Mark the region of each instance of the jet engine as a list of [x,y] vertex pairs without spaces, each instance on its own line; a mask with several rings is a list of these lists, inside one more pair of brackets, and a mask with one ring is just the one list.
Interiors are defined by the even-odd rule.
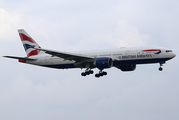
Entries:
[[121,71],[134,71],[136,68],[136,64],[131,64],[129,65],[121,65],[120,67]]
[[113,60],[111,58],[107,57],[103,57],[101,58],[97,58],[95,62],[94,63],[95,66],[100,69],[111,68],[113,65]]

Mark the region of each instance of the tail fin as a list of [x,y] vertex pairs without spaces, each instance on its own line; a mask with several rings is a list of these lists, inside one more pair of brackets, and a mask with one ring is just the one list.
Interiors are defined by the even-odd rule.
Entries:
[[30,34],[29,36],[27,32],[26,34],[26,31],[22,29],[20,29],[18,30],[19,34],[19,35],[23,44],[25,50],[28,58],[29,57],[31,56],[40,54],[42,52],[39,50],[33,49],[33,47],[37,48],[41,48],[30,36]]

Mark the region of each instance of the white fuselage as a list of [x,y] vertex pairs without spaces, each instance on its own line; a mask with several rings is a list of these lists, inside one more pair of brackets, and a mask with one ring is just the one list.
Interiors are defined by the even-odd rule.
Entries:
[[[156,47],[138,47],[134,48],[120,48],[109,50],[96,50],[90,51],[72,52],[79,55],[83,55],[92,57],[97,58],[104,57],[108,57],[112,59],[113,61],[113,66],[117,67],[118,66],[122,65],[135,64],[140,64],[157,63],[164,62],[173,58],[175,55],[173,52],[167,49]],[[61,69],[76,68],[81,68],[77,66],[76,66],[74,60],[66,60],[62,58],[54,56],[47,54],[41,54],[37,55],[29,57],[29,58],[38,59],[35,61],[28,61],[27,59],[26,63],[37,65],[41,66],[54,68]]]

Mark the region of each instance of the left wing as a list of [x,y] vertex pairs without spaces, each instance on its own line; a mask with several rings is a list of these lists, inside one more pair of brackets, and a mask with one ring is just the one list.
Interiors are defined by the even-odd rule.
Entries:
[[53,55],[51,56],[56,56],[64,59],[65,60],[73,60],[77,62],[83,61],[86,62],[90,62],[94,61],[95,58],[90,56],[86,56],[79,54],[69,53],[65,52],[61,52],[49,50],[40,48],[33,48],[35,49],[43,51],[48,54]]

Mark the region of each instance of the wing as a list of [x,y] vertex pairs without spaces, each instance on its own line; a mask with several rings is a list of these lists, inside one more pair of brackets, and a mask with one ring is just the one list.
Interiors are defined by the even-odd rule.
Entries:
[[16,59],[27,60],[29,60],[34,61],[38,59],[26,58],[21,57],[9,56],[2,56],[4,57]]
[[49,50],[40,48],[33,48],[35,49],[43,51],[48,54],[53,55],[51,56],[56,56],[64,59],[65,60],[73,60],[77,62],[84,61],[89,62],[94,60],[96,58],[92,57],[79,54],[69,53],[65,52],[61,52]]

